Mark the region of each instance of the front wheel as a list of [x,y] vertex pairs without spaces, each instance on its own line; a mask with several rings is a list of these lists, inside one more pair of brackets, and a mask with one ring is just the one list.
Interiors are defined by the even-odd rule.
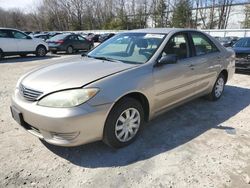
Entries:
[[114,148],[120,148],[126,146],[131,143],[135,140],[143,125],[144,121],[144,112],[142,106],[139,101],[136,100],[132,98],[124,98],[116,104],[110,112],[106,121],[104,131],[104,136],[103,141],[108,145]]
[[36,50],[36,56],[39,57],[44,57],[47,53],[47,51],[45,47],[43,46],[38,46]]
[[20,57],[24,57],[23,58],[27,56],[27,54],[21,54]]
[[214,85],[212,92],[207,96],[209,100],[214,101],[218,100],[222,95],[223,93],[226,81],[225,76],[222,74],[220,74],[217,79]]
[[4,55],[2,51],[0,49],[0,59],[1,61],[4,57]]

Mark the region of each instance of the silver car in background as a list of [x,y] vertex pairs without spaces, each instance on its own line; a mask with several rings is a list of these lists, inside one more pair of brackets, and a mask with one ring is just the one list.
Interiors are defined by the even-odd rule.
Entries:
[[235,71],[235,54],[222,46],[217,40],[206,34],[196,30],[158,28],[156,29],[146,29],[134,30],[119,34],[106,41],[91,51],[77,62],[64,63],[52,65],[32,71],[20,78],[16,86],[12,101],[11,110],[13,118],[28,131],[49,143],[62,146],[75,146],[95,141],[102,140],[110,146],[117,148],[125,146],[134,141],[145,122],[150,120],[163,112],[190,100],[204,95],[209,99],[215,101],[221,97],[226,83],[233,75]]

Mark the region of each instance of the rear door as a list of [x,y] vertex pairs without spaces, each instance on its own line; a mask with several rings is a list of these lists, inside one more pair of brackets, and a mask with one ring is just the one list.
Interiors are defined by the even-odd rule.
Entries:
[[218,73],[221,68],[221,62],[223,59],[223,57],[221,57],[221,53],[217,47],[216,46],[207,36],[202,33],[198,32],[190,32],[189,35],[190,35],[191,45],[195,55],[192,59],[192,63],[191,65],[196,76],[195,78],[197,86],[197,92],[202,92],[212,87],[209,87],[214,84],[216,78]]
[[16,41],[12,36],[10,30],[1,29],[0,32],[0,48],[1,48],[3,52],[16,52],[18,50],[17,46],[17,42]]
[[20,52],[33,52],[35,51],[37,46],[36,47],[36,43],[33,40],[33,39],[29,37],[25,34],[21,32],[15,30],[11,30],[11,33],[17,44],[17,51]]

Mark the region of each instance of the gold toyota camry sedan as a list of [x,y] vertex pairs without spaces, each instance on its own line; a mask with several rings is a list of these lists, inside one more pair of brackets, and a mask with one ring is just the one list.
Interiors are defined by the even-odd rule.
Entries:
[[234,52],[223,47],[217,40],[205,33],[196,30],[180,29],[156,28],[158,29],[147,29],[133,30],[118,34],[93,49],[77,62],[55,64],[34,70],[26,74],[19,79],[12,97],[11,112],[14,119],[27,131],[51,144],[62,146],[73,146],[80,145],[95,141],[102,140],[111,147],[119,148],[127,145],[135,140],[142,128],[143,124],[163,112],[200,96],[204,96],[213,101],[218,100],[222,95],[226,83],[233,75],[235,71],[235,56]]

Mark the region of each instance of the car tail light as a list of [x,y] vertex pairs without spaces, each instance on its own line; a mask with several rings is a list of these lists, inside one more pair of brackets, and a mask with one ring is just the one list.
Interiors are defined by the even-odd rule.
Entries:
[[60,40],[55,42],[58,44],[63,44],[65,42],[62,40]]

